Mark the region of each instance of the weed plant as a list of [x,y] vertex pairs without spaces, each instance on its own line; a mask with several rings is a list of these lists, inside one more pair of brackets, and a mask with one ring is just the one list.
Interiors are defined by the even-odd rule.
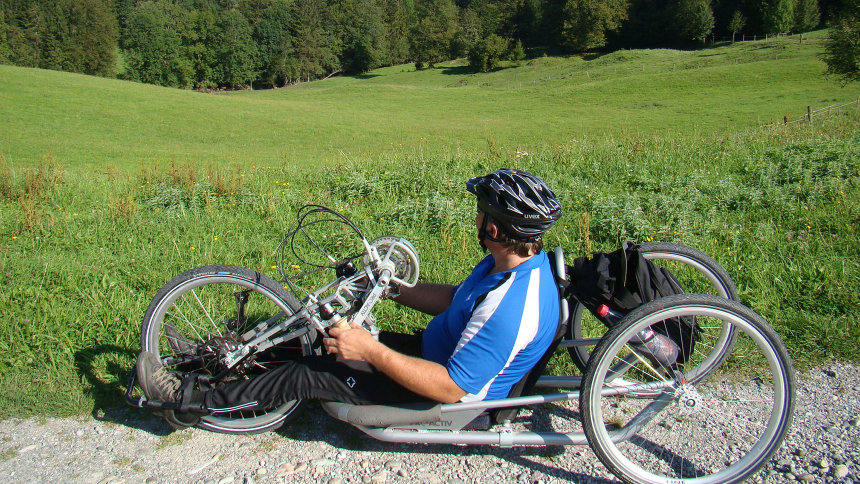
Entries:
[[[860,189],[860,116],[853,111],[816,124],[768,127],[737,134],[712,136],[676,135],[584,138],[563,144],[544,144],[525,152],[518,147],[489,142],[483,150],[406,149],[314,167],[277,167],[170,163],[137,171],[108,170],[103,174],[67,167],[45,155],[40,165],[21,169],[3,164],[0,207],[0,383],[0,417],[40,414],[70,414],[122,404],[122,393],[139,347],[140,321],[153,295],[170,277],[193,267],[214,263],[247,266],[277,278],[275,250],[300,207],[307,203],[321,203],[345,213],[371,238],[381,235],[405,236],[417,247],[422,261],[423,282],[458,282],[482,255],[475,238],[473,197],[464,190],[465,179],[504,166],[527,169],[546,179],[563,202],[564,218],[546,237],[547,247],[563,246],[569,258],[615,248],[625,240],[666,240],[692,245],[714,256],[733,275],[743,300],[775,326],[801,369],[831,358],[858,359],[860,291]],[[386,301],[376,314],[382,328],[407,331],[425,326],[427,318]],[[558,361],[554,370],[567,371],[570,362]]]

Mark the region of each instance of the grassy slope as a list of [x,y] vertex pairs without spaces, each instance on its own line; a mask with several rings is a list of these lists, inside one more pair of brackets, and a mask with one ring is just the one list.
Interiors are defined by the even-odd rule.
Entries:
[[15,166],[31,166],[49,154],[67,166],[129,167],[156,162],[231,162],[271,166],[282,164],[312,164],[399,148],[444,148],[450,151],[484,149],[488,142],[527,149],[531,145],[564,141],[584,136],[669,132],[689,134],[742,129],[804,114],[807,105],[818,107],[857,98],[857,92],[823,76],[824,65],[816,57],[822,45],[816,41],[801,45],[787,38],[763,42],[729,45],[701,51],[623,51],[586,60],[579,57],[534,59],[518,67],[475,76],[459,63],[417,73],[405,66],[380,69],[365,76],[336,78],[274,91],[210,95],[61,73],[0,66],[0,150]]
[[[672,240],[699,247],[725,265],[738,283],[743,299],[777,328],[802,368],[830,357],[858,359],[860,291],[860,189],[860,118],[855,110],[833,121],[730,132],[726,118],[753,127],[757,98],[772,95],[764,88],[736,86],[745,101],[733,106],[719,102],[736,95],[705,86],[683,88],[680,58],[691,64],[723,60],[717,66],[683,69],[701,80],[732,76],[732,55],[749,61],[744,70],[796,70],[812,60],[782,65],[760,43],[690,53],[667,51],[622,52],[591,60],[542,58],[527,66],[481,75],[447,74],[444,69],[416,73],[388,67],[369,79],[340,78],[284,90],[211,96],[64,74],[0,66],[0,78],[9,78],[0,94],[0,116],[16,125],[0,124],[2,151],[13,165],[0,168],[0,302],[0,416],[34,413],[67,414],[118,404],[138,344],[140,319],[155,291],[173,275],[194,266],[215,263],[243,264],[273,275],[274,249],[300,204],[316,201],[341,209],[371,235],[391,234],[407,236],[421,252],[424,280],[452,282],[462,277],[480,254],[469,221],[475,205],[461,185],[466,177],[505,165],[527,168],[546,178],[564,202],[565,219],[548,237],[548,245],[562,245],[571,257],[617,246],[621,240]],[[321,146],[352,146],[354,155],[323,166],[263,166],[266,150],[285,153],[283,144],[325,156]],[[207,130],[243,117],[246,127],[265,119],[280,127],[301,108],[315,113],[317,124],[298,130],[278,129],[279,137],[262,138],[260,128],[232,139]],[[814,95],[827,105],[846,92],[822,79],[781,83],[786,105]],[[197,167],[195,163],[159,170],[103,170],[102,162],[132,168],[141,160],[205,160],[211,158],[250,166]],[[384,326],[395,329],[424,324],[413,315],[386,303],[377,315]],[[49,152],[66,170],[28,170]],[[554,127],[550,118],[570,121],[550,138],[535,133]],[[700,122],[706,115],[719,128],[715,134]],[[254,134],[261,141],[242,147],[238,141]],[[433,107],[435,114],[416,119],[423,105]],[[627,69],[627,85],[609,78]],[[787,45],[787,58],[808,47]],[[446,116],[461,130],[446,132]],[[373,120],[376,132],[356,128]],[[529,156],[517,156],[516,146],[529,150]],[[462,149],[451,150],[453,136]]]

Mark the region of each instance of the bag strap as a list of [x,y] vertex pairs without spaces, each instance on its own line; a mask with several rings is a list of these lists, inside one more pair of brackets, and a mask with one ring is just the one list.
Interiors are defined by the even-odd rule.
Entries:
[[613,296],[617,305],[628,311],[633,309],[641,305],[643,301],[636,294],[640,293],[641,287],[636,277],[638,270],[641,257],[635,244],[629,241],[625,241],[622,246],[617,268],[618,274],[617,279],[619,282],[616,286]]

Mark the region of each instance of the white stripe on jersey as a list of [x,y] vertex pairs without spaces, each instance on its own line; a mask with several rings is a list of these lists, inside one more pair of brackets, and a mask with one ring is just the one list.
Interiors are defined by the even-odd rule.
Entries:
[[[522,318],[519,326],[519,330],[514,344],[502,370],[494,377],[476,394],[467,394],[461,398],[461,402],[479,401],[484,399],[493,383],[510,365],[515,358],[536,336],[539,328],[540,304],[540,269],[536,268],[530,271],[528,288],[524,304]],[[467,331],[472,325],[474,318],[467,324]],[[458,349],[465,345],[462,337]],[[469,335],[470,340],[480,328]],[[506,290],[511,286],[506,284],[502,286]],[[481,326],[489,319],[489,315],[480,325]],[[493,310],[498,306],[498,301],[496,301]]]
[[452,358],[475,336],[494,313],[512,285],[517,275],[513,271],[503,284],[489,292],[479,306],[474,309],[470,319],[466,326],[456,347],[450,358]]

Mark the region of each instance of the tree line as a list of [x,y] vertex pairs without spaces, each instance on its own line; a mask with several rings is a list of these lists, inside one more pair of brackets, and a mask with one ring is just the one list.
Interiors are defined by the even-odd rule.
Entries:
[[731,37],[740,32],[760,35],[811,30],[857,0],[266,0],[0,0],[0,62],[105,76],[119,75],[130,80],[167,86],[199,89],[280,86],[339,74],[361,74],[377,67],[413,62],[421,69],[452,58],[467,57],[473,70],[490,71],[503,60],[520,60],[530,53],[569,53],[622,48],[665,47],[694,47],[716,37]]

